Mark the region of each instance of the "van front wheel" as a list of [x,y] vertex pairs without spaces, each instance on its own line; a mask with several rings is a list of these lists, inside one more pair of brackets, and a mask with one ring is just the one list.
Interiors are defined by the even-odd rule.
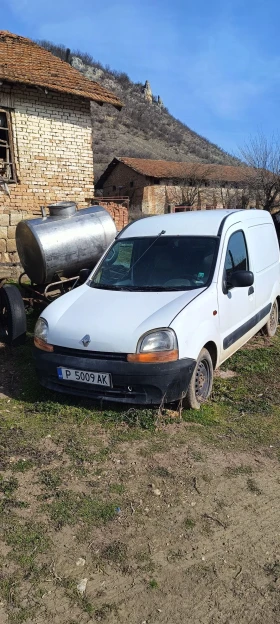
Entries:
[[266,336],[271,337],[272,337],[276,334],[278,323],[278,314],[279,316],[278,304],[277,299],[276,299],[273,304],[271,310],[269,318],[266,324],[263,328],[263,332]]
[[210,354],[206,349],[202,349],[199,355],[189,386],[186,396],[184,400],[184,404],[187,408],[196,409],[200,409],[201,404],[205,402],[211,394],[213,382],[213,363]]

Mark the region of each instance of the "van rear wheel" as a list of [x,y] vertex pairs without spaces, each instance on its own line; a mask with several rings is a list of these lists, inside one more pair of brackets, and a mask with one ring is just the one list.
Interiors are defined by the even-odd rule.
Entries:
[[200,353],[194,370],[184,402],[185,407],[192,409],[200,409],[200,406],[207,400],[211,393],[213,382],[213,363],[209,352],[204,348]]
[[278,306],[278,302],[279,301],[275,300],[272,306],[269,318],[266,324],[263,328],[263,332],[266,336],[271,337],[273,337],[276,333],[278,324],[279,312]]

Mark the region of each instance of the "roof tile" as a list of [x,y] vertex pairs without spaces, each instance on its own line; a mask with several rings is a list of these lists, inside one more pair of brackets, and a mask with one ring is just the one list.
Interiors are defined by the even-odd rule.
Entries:
[[63,61],[29,39],[6,31],[0,31],[0,80],[15,83],[19,83],[29,85],[33,85],[47,89],[74,95],[100,103],[109,103],[119,109],[123,106],[118,97],[97,83],[86,78],[69,64]]
[[247,167],[213,164],[207,164],[196,162],[183,162],[143,159],[120,157],[115,160],[123,163],[137,172],[148,177],[152,177],[160,179],[172,179],[176,178],[181,179],[192,177],[199,179],[216,180],[214,181],[238,182],[248,178],[248,172],[250,171]]

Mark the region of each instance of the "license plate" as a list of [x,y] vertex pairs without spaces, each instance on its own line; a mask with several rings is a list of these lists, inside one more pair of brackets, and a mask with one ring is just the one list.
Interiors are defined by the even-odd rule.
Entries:
[[87,371],[66,368],[62,367],[57,367],[58,379],[63,380],[86,383],[108,387],[112,387],[111,379],[111,375],[107,373],[99,373]]

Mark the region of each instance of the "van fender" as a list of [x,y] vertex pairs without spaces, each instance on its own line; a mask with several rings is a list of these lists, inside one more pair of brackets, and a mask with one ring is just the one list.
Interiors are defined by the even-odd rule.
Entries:
[[178,325],[174,322],[171,326],[177,334],[179,349],[179,359],[187,358],[191,358],[197,361],[200,351],[209,343],[213,343],[213,350],[216,355],[214,359],[214,367],[218,364],[220,357],[220,345],[219,324],[216,322],[206,320],[188,328],[183,333],[181,327],[175,326]]
[[202,292],[183,309],[173,320],[170,325],[177,335],[180,359],[187,358],[197,359],[200,352],[207,343],[213,342],[216,347],[218,361],[221,347],[220,343],[219,322],[217,295],[217,288],[215,283],[212,283],[209,288]]

